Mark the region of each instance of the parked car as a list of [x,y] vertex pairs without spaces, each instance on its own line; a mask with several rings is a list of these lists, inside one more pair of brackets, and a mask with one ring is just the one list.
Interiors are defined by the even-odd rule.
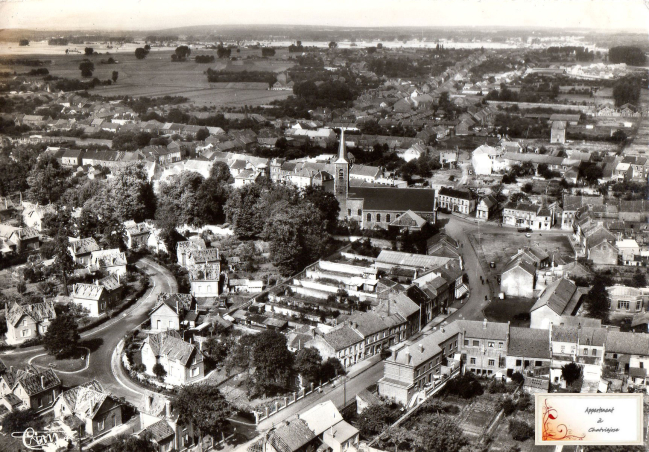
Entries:
[[533,235],[531,233],[527,233],[524,235],[528,238],[529,238]]

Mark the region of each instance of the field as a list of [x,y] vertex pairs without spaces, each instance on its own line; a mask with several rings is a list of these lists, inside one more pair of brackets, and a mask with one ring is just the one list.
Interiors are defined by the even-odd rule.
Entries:
[[[192,61],[175,63],[170,60],[171,51],[157,51],[154,48],[145,60],[137,60],[133,54],[114,54],[110,55],[119,62],[111,65],[98,64],[100,60],[107,59],[108,55],[96,55],[89,58],[96,64],[93,76],[103,80],[110,79],[112,71],[118,71],[119,75],[117,83],[110,86],[97,87],[90,93],[105,96],[163,96],[167,95],[187,97],[197,107],[210,106],[214,107],[267,104],[276,99],[283,99],[291,95],[292,91],[271,91],[257,84],[232,87],[208,83],[205,71],[209,68],[231,71],[258,71],[281,72],[291,67],[293,63],[277,57],[269,59],[256,58],[247,60],[227,61],[217,61],[211,64],[199,64]],[[85,57],[78,54],[71,55],[58,55],[34,56],[33,58],[52,60],[52,64],[46,66],[52,75],[67,78],[80,78],[78,66]],[[0,70],[14,70],[20,73],[28,72],[30,68],[23,66],[0,66]],[[244,49],[237,57],[258,56],[260,51],[248,51]],[[192,55],[216,55],[215,50],[195,50]]]

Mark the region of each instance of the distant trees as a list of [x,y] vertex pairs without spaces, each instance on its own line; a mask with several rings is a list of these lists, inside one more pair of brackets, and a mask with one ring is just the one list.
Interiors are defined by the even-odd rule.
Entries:
[[218,58],[230,58],[231,54],[231,50],[230,48],[226,48],[221,45],[220,44],[217,48],[217,54]]
[[107,452],[131,452],[135,451],[140,452],[155,452],[158,450],[156,445],[145,435],[138,436],[126,435],[125,434],[117,437],[115,442],[113,442]]
[[267,48],[265,47],[261,49],[262,57],[270,57],[274,56],[276,52],[275,49],[271,48]]
[[112,78],[113,83],[117,83],[116,82],[118,78],[118,71],[112,71],[111,80]]
[[636,76],[626,76],[616,81],[613,87],[613,96],[615,101],[615,105],[619,107],[627,103],[637,105],[640,95],[642,84],[641,78]]
[[68,187],[68,177],[70,173],[69,169],[63,168],[57,159],[50,155],[43,155],[35,164],[30,171],[27,177],[27,181],[29,188],[27,192],[27,196],[30,201],[41,204],[55,203]]
[[195,137],[196,141],[203,141],[210,136],[209,132],[206,128],[202,128],[197,132]]
[[617,46],[609,49],[608,58],[609,62],[614,63],[623,63],[634,66],[642,66],[646,61],[646,56],[644,52],[641,48],[632,46]]
[[94,51],[95,50],[91,47],[86,47],[84,50],[84,54],[87,56],[89,56],[93,55]]
[[80,64],[79,67],[82,76],[87,78],[92,76],[94,69],[94,65],[91,61],[87,60],[83,60]]
[[213,55],[197,55],[195,58],[195,62],[198,63],[202,64],[211,63],[215,61],[215,59]]
[[139,60],[141,60],[145,58],[149,52],[150,51],[146,49],[146,47],[150,47],[149,48],[151,47],[147,45],[145,48],[136,48],[135,51],[135,57]]
[[289,45],[288,49],[289,53],[300,53],[304,51],[304,48],[301,41],[297,41],[296,44],[293,44]]
[[25,39],[20,39],[19,44],[19,46],[28,46],[29,44],[29,40]]
[[333,49],[337,48],[338,44],[334,41],[331,41],[328,45],[329,49]]
[[171,55],[171,57],[172,61],[179,62],[185,61],[189,57],[191,53],[191,49],[187,46],[183,45],[176,48],[174,54]]

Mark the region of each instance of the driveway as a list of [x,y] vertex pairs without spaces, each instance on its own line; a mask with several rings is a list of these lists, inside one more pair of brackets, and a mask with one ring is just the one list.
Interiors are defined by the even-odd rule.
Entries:
[[[119,342],[127,333],[132,331],[148,318],[148,313],[155,303],[159,294],[163,292],[177,292],[177,284],[171,272],[148,258],[143,258],[134,264],[148,274],[151,282],[151,286],[139,301],[125,312],[92,330],[81,334],[82,341],[93,340],[102,344],[90,354],[90,363],[88,368],[73,374],[58,374],[64,386],[72,387],[93,379],[99,381],[105,389],[117,397],[123,397],[131,403],[139,403],[143,391],[124,377],[117,378],[111,367],[111,358],[115,349]],[[43,347],[34,347],[29,349],[13,351],[0,355],[0,359],[8,366],[22,366],[32,357],[43,353]]]

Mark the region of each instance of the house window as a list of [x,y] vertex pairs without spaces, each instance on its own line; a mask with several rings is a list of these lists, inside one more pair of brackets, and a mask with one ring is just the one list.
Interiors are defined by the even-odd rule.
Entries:
[[586,355],[588,355],[588,348],[584,348],[583,354]]
[[26,326],[27,324],[27,320],[25,319],[24,321],[23,319],[22,326]]
[[502,349],[504,344],[503,342],[499,342],[498,344],[499,348],[500,348]]
[[367,221],[372,221],[372,217],[371,213],[368,213],[367,216]]
[[619,302],[618,300],[618,309],[623,309],[628,311],[629,310],[630,302],[628,301],[624,301],[620,300]]
[[521,366],[522,364],[522,360],[518,359],[516,361],[516,366]]
[[28,329],[23,329],[21,332],[21,336],[23,337],[27,337],[30,336],[30,330]]
[[593,357],[594,356],[597,356],[597,351],[596,349],[592,349],[591,353]]
[[341,167],[341,169],[339,169],[339,173],[338,176],[339,180],[343,180],[344,178],[344,171]]
[[199,374],[199,368],[197,367],[195,367],[191,369],[191,376],[194,377],[198,376]]
[[494,342],[488,342],[488,347],[490,348],[494,348],[495,344]]
[[535,367],[539,367],[542,366],[542,361],[535,361]]
[[476,358],[470,358],[470,364],[476,364]]
[[169,328],[172,328],[173,326],[173,321],[171,320],[169,320],[168,323],[169,324]]
[[376,220],[377,222],[381,222],[381,214],[377,214],[376,216]]
[[464,342],[464,346],[469,346],[469,340],[466,340],[465,338]]
[[563,345],[561,345],[561,353],[565,353],[565,346]]
[[351,216],[351,209],[348,209],[348,216]]
[[473,340],[473,346],[479,346],[480,344],[478,340]]
[[386,214],[386,222],[388,222],[388,224],[391,220],[391,216],[390,214]]
[[97,425],[98,425],[98,429],[99,431],[103,431],[104,429],[104,420],[102,419],[103,420],[99,421]]
[[357,212],[357,214],[358,216],[362,216],[362,209],[358,209]]
[[489,359],[488,361],[488,365],[491,366],[495,366],[495,360],[493,359]]

